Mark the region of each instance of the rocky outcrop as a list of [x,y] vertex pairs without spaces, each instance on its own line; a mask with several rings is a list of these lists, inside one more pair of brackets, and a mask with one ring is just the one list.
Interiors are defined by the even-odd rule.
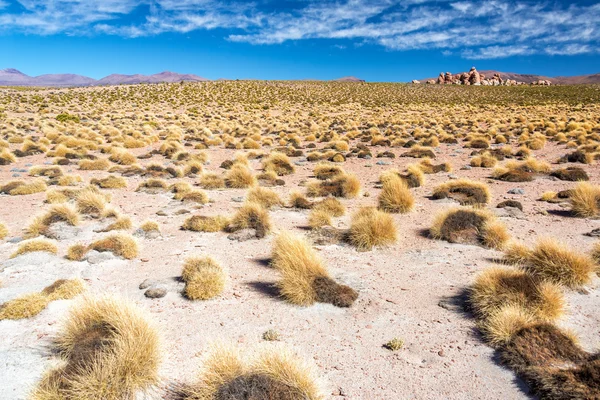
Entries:
[[[491,77],[486,77],[485,75],[478,72],[475,67],[472,67],[469,72],[459,73],[455,75],[449,72],[441,72],[436,80],[431,79],[426,81],[427,84],[444,84],[467,85],[480,86],[478,85],[489,86],[514,86],[527,84],[526,82],[522,82],[512,79],[503,79],[498,73],[494,73]],[[553,83],[549,80],[537,80],[531,83],[533,85],[548,86]]]

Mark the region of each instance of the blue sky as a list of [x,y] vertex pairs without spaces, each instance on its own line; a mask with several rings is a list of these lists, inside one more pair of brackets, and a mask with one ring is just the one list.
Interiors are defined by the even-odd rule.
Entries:
[[197,74],[208,78],[305,79],[331,79],[351,75],[371,81],[404,81],[435,76],[442,71],[461,72],[474,65],[481,70],[488,69],[553,76],[586,74],[600,72],[600,3],[595,1],[554,1],[540,2],[501,0],[479,2],[468,0],[445,1],[413,0],[287,0],[283,1],[147,0],[0,0],[0,68],[16,68],[29,75],[70,72],[97,78],[113,73],[154,73],[166,70]]

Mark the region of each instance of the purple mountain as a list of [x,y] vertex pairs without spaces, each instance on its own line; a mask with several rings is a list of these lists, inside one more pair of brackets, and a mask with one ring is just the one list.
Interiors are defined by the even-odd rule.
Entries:
[[32,77],[25,74],[15,69],[8,69],[0,70],[0,86],[53,86],[58,87],[81,86],[108,85],[172,82],[189,81],[194,82],[207,81],[207,79],[191,74],[180,74],[166,71],[161,73],[147,76],[139,74],[131,75],[112,74],[99,80],[79,75],[71,74],[49,74]]
[[139,74],[131,75],[113,74],[103,78],[95,82],[94,85],[112,85],[127,84],[150,83],[156,83],[167,82],[169,83],[185,81],[197,82],[208,81],[208,79],[192,74],[180,74],[166,71],[157,74],[149,75],[148,76]]

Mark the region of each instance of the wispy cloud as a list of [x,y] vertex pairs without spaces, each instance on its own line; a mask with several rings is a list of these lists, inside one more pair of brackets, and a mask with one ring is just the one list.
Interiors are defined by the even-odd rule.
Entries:
[[223,38],[233,42],[242,42],[257,45],[270,45],[309,39],[328,39],[353,41],[357,43],[371,43],[395,51],[423,49],[436,49],[445,54],[461,54],[464,58],[487,59],[534,54],[565,55],[596,53],[600,52],[600,3],[552,2],[543,3],[520,0],[494,0],[483,2],[472,0],[310,0],[294,3],[295,7],[280,8],[275,0],[248,1],[236,0],[225,2],[214,0],[17,0],[23,11],[9,13],[8,0],[0,0],[0,33],[23,32],[42,35],[63,33],[73,35],[105,34],[132,37],[157,35],[168,32],[186,33],[198,30],[222,29]]

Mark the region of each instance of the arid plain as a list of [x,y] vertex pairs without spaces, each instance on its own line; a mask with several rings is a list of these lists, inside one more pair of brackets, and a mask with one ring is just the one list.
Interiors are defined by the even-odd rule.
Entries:
[[435,399],[600,398],[600,278],[600,89],[599,85],[491,87],[386,84],[345,82],[245,82],[225,81],[62,89],[0,88],[0,374],[3,378],[1,399]]

